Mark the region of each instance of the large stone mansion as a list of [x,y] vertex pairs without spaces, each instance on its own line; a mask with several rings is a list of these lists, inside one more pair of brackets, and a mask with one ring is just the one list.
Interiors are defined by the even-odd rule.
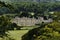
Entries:
[[15,23],[20,26],[34,26],[36,24],[43,22],[52,22],[53,20],[52,19],[44,20],[44,18],[43,17],[39,17],[38,19],[33,18],[21,17],[23,18],[16,17],[11,21],[14,23]]

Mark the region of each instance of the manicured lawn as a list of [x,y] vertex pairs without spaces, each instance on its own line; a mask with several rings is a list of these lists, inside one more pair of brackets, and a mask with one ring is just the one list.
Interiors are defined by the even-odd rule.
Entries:
[[[21,28],[21,30],[9,30],[7,34],[8,34],[8,37],[16,40],[21,40],[23,35],[26,34],[30,30],[38,27],[23,27],[23,28]],[[3,39],[0,38],[0,40],[3,40]],[[4,40],[5,40],[5,39]]]
[[21,37],[25,34],[30,30],[38,27],[23,27],[22,30],[15,30],[11,31],[11,29],[8,34],[9,35],[11,35],[9,37],[14,39],[17,40],[21,40]]
[[17,30],[13,31],[9,31],[8,35],[9,33],[10,36],[9,37],[14,39],[17,40],[21,40],[21,37],[29,31],[27,30]]

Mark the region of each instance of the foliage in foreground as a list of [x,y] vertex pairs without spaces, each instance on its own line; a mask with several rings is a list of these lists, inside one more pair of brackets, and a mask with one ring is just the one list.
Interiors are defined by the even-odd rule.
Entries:
[[5,16],[1,16],[0,19],[0,37],[5,36],[6,36],[5,32],[7,31],[8,26],[10,23],[10,19],[9,18]]
[[38,28],[33,29],[31,30],[26,34],[22,37],[22,40],[60,40],[60,22],[55,22],[54,20],[54,22],[47,24],[42,23],[44,24],[42,25]]
[[20,30],[20,28],[17,24],[13,23],[12,23],[10,18],[6,16],[0,16],[0,37],[4,38],[2,37],[5,37],[3,36],[8,37],[8,34],[5,32],[8,32],[8,30],[14,30],[15,27],[17,30]]

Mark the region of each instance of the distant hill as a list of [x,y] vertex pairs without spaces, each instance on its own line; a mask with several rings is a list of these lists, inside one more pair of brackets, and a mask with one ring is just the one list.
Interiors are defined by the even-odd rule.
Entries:
[[[41,13],[45,13],[43,12],[47,11],[48,8],[48,11],[52,11],[57,10],[55,11],[60,11],[60,3],[45,3],[47,4],[43,3],[34,3],[35,2],[57,2],[57,0],[18,0],[20,1],[16,0],[0,0],[5,2],[0,3],[1,4],[0,7],[1,5],[0,12],[1,13],[20,13],[21,11],[24,12],[28,12]],[[10,4],[9,3],[9,2],[14,2]],[[33,3],[31,3],[32,1]],[[8,2],[8,3],[7,4],[7,2]],[[15,2],[16,2],[16,3],[15,4]],[[22,2],[22,3],[21,4],[21,2]],[[26,3],[23,3],[24,2]],[[29,3],[28,4],[28,2],[29,2]],[[42,5],[41,6],[41,4],[42,4]],[[41,10],[41,8],[42,8],[42,9]]]
[[0,1],[9,2],[59,2],[60,0],[2,0]]

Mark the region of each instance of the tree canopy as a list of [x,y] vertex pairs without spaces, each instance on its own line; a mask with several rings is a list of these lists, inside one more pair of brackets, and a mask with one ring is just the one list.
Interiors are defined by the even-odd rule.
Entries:
[[60,40],[60,22],[58,22],[54,21],[54,22],[48,24],[44,24],[44,28],[43,26],[41,26],[38,28],[33,29],[31,30],[26,34],[22,37],[22,40]]

